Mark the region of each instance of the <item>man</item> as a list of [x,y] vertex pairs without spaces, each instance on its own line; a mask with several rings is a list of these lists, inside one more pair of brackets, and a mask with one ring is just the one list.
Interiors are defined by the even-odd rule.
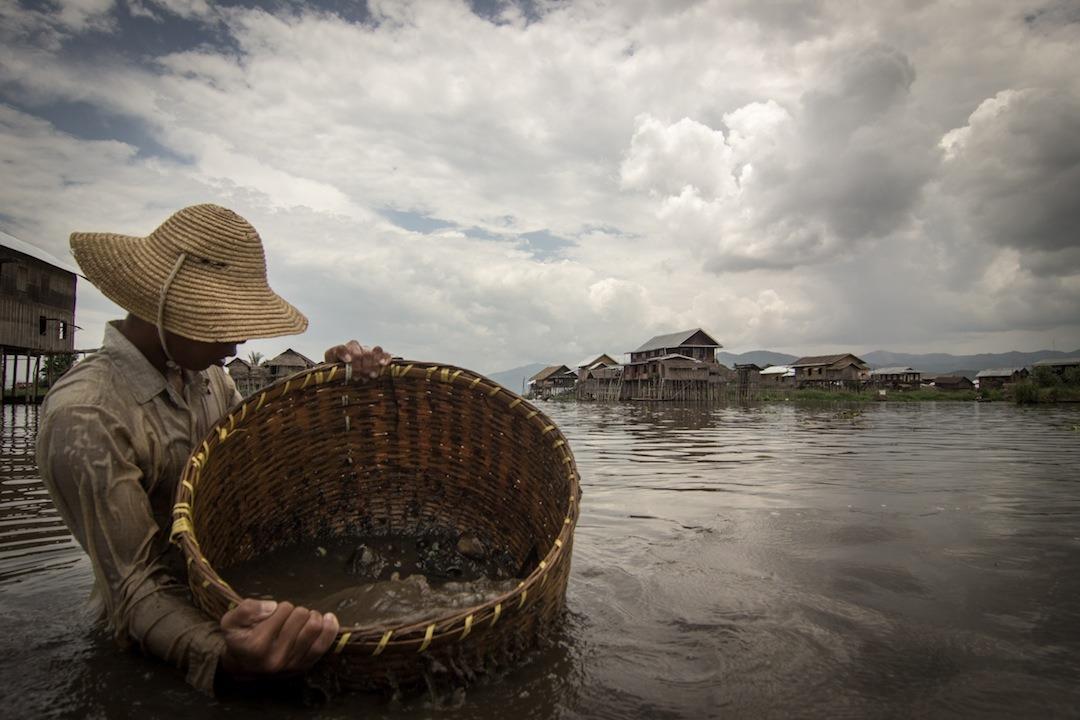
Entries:
[[[87,279],[130,314],[107,325],[102,348],[69,371],[51,390],[41,409],[37,451],[40,473],[65,523],[91,558],[96,581],[91,599],[123,645],[131,643],[185,671],[189,683],[211,693],[216,679],[299,673],[312,666],[329,647],[338,630],[337,618],[293,605],[247,599],[215,623],[192,605],[180,552],[168,543],[171,507],[177,483],[192,448],[240,396],[222,364],[246,340],[300,333],[307,328],[307,318],[268,287],[262,242],[254,228],[234,212],[215,205],[198,205],[179,210],[146,238],[102,233],[73,233],[71,248]],[[351,363],[356,377],[375,377],[391,358],[378,347],[368,350],[354,341],[326,350],[325,360]]]

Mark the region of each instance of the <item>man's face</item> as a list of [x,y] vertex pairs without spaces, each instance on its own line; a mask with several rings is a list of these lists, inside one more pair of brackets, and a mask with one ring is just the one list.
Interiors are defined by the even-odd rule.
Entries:
[[196,371],[202,371],[213,365],[223,366],[227,358],[236,355],[238,345],[245,341],[231,342],[205,342],[193,340],[171,333],[167,332],[168,349],[175,362],[185,369]]

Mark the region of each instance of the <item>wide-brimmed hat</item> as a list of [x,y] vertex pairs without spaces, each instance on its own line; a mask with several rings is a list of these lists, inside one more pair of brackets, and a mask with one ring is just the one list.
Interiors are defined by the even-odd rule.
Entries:
[[252,225],[232,211],[210,203],[186,207],[171,216],[145,238],[107,233],[72,233],[70,240],[72,251],[85,276],[108,297],[130,313],[188,339],[210,342],[229,342],[301,333],[308,327],[307,317],[269,288],[262,240]]

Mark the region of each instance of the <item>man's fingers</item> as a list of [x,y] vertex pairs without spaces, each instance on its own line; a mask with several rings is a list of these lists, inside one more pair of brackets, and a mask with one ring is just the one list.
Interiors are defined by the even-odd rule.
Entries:
[[253,628],[251,634],[254,648],[268,649],[274,647],[277,637],[285,624],[294,611],[294,606],[288,602],[280,602],[272,614]]
[[320,636],[323,626],[323,617],[318,611],[306,611],[307,615],[306,621],[300,628],[292,642],[287,667],[293,671],[307,669],[312,663],[307,660],[313,643]]
[[[339,629],[337,618],[331,613],[323,614],[282,602],[263,620],[241,630],[225,628],[228,622],[223,618],[227,650],[225,659],[232,665],[228,672],[269,673],[289,673],[307,670],[330,649]],[[238,614],[235,609],[230,612],[233,616],[229,622],[236,623],[265,612],[268,604],[253,600],[242,604],[245,608]]]
[[243,600],[234,608],[225,613],[221,620],[221,626],[223,630],[238,630],[253,627],[271,616],[277,608],[277,602],[248,598]]
[[327,350],[324,354],[325,362],[342,362],[351,364],[353,372],[369,378],[374,378],[378,376],[381,370],[391,362],[392,356],[384,351],[380,346],[375,346],[369,349],[361,345],[355,338],[344,344],[335,346]]
[[322,618],[321,631],[311,645],[308,655],[307,661],[309,665],[314,663],[328,651],[335,639],[340,626],[336,616],[331,613],[326,613]]
[[305,608],[295,607],[281,625],[276,635],[275,646],[286,647],[285,658],[291,656],[292,644],[308,619],[309,613]]

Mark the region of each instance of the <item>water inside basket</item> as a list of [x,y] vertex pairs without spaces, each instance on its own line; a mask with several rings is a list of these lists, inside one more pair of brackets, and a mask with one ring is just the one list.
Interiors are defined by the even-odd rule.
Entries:
[[478,539],[435,529],[420,536],[339,537],[316,540],[276,550],[222,571],[222,575],[241,596],[284,600],[323,612],[334,612],[343,626],[414,624],[481,604],[513,590],[530,568],[526,564],[518,566],[506,552],[488,550]]

